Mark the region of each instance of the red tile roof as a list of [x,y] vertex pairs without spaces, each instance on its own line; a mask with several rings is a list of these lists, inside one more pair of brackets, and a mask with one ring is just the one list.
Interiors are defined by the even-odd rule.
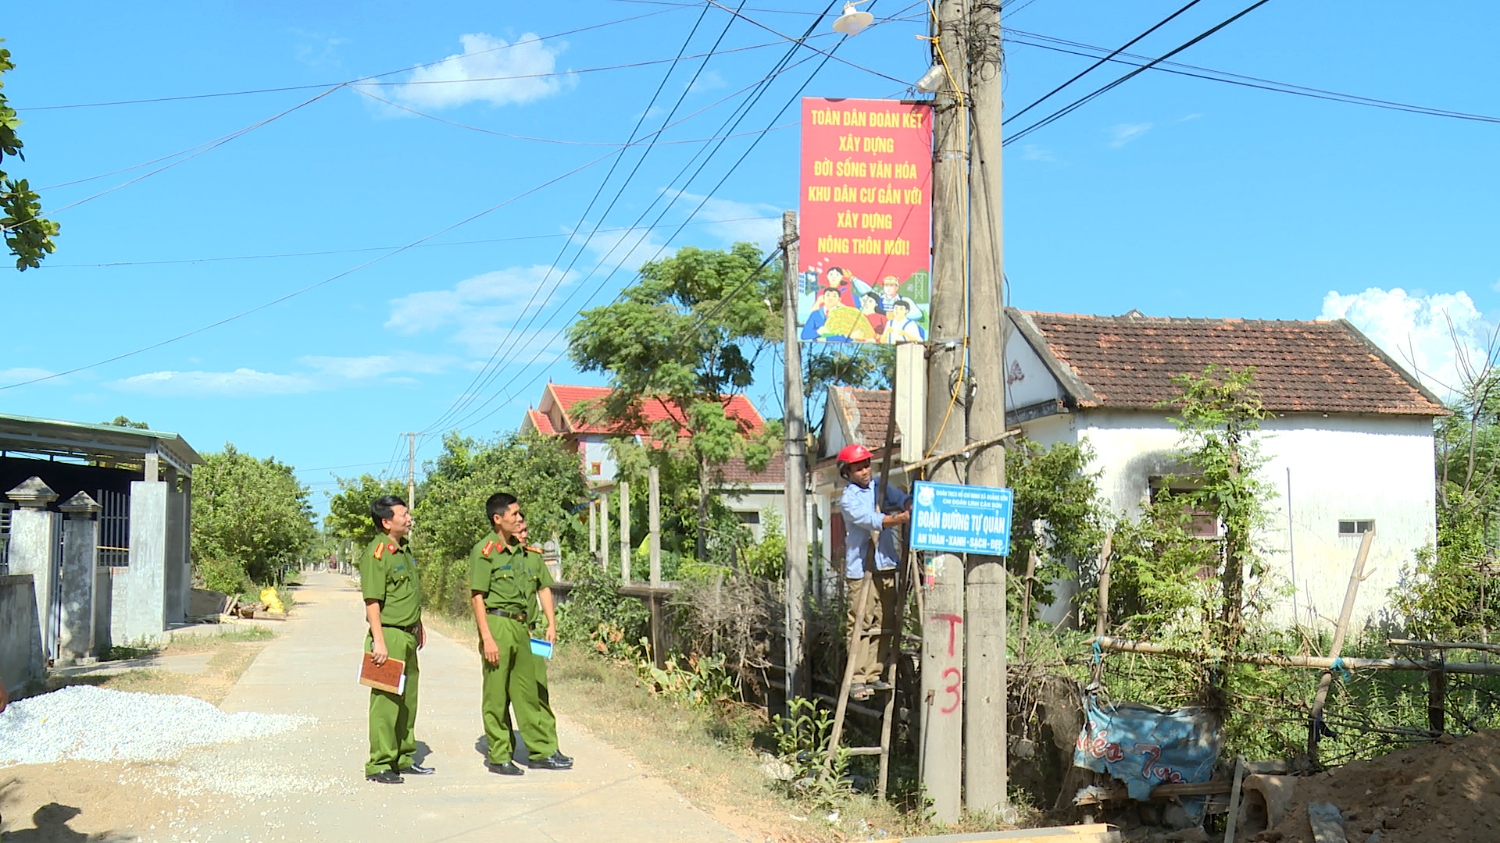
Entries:
[[763,472],[753,475],[742,457],[733,457],[723,468],[723,477],[726,483],[765,484],[784,485],[785,475],[785,459],[783,449],[777,445]]
[[[562,411],[566,420],[566,433],[616,434],[623,433],[646,435],[650,433],[650,426],[660,421],[672,421],[681,426],[685,421],[680,407],[658,398],[648,399],[641,408],[646,424],[642,429],[623,431],[611,425],[588,422],[575,412],[581,402],[601,400],[609,396],[613,390],[606,387],[574,386],[549,383],[546,388]],[[764,420],[751,402],[744,395],[733,395],[723,398],[726,415],[740,421],[747,433],[759,432],[764,426]]]
[[871,390],[848,387],[836,387],[840,406],[852,427],[852,434],[858,442],[873,450],[885,447],[890,420],[891,405],[890,390]]
[[1255,384],[1267,409],[1276,412],[1373,413],[1435,416],[1446,414],[1439,400],[1346,321],[1294,321],[1157,318],[1132,314],[1118,317],[1018,312],[1015,321],[1037,352],[1062,368],[1057,373],[1080,407],[1149,409],[1177,397],[1179,389],[1170,382],[1175,375],[1200,373],[1212,363],[1239,369],[1255,366]]
[[527,409],[527,418],[534,429],[543,434],[554,434],[557,432],[553,426],[549,417],[545,414],[533,409]]

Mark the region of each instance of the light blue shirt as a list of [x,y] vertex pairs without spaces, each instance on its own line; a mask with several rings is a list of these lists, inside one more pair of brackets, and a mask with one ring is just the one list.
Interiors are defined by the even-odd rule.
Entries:
[[[863,578],[870,547],[872,535],[879,535],[875,553],[875,568],[882,571],[893,570],[900,566],[896,544],[896,528],[882,529],[883,514],[876,503],[881,481],[876,478],[868,489],[851,482],[847,484],[840,500],[846,534],[846,577],[853,579]],[[892,486],[886,496],[886,504],[904,510],[910,499],[909,495],[898,487]]]

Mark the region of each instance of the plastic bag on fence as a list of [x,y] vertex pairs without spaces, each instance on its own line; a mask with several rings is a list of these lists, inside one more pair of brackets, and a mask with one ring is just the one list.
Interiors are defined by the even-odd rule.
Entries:
[[[1125,703],[1100,706],[1092,696],[1085,706],[1085,721],[1075,746],[1074,765],[1107,774],[1125,783],[1131,800],[1146,801],[1156,786],[1168,783],[1201,783],[1209,780],[1222,747],[1223,738],[1217,720],[1198,708],[1166,710],[1144,705]],[[1193,800],[1201,811],[1202,799]]]

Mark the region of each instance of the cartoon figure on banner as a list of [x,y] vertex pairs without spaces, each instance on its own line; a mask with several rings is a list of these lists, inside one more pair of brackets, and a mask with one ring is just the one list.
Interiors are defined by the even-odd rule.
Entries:
[[835,266],[826,269],[824,286],[836,288],[839,292],[841,301],[845,306],[858,307],[855,292],[855,284],[860,282],[844,268]]
[[882,293],[880,299],[880,308],[882,313],[890,314],[896,302],[900,297],[900,281],[893,275],[887,275],[881,282]]
[[844,304],[837,287],[825,286],[819,289],[817,308],[807,318],[800,336],[804,340],[820,340],[830,342],[870,342],[874,332],[864,314],[858,309]]
[[861,294],[860,303],[860,308],[872,330],[872,342],[882,342],[885,329],[888,321],[880,302],[881,296],[871,289]]
[[923,315],[915,303],[910,298],[900,297],[894,304],[883,335],[883,342],[889,344],[905,342],[923,342],[926,338],[925,330],[919,322]]

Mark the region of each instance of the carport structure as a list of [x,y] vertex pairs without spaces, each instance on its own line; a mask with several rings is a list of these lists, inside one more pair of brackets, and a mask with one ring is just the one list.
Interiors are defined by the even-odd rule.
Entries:
[[[203,460],[179,434],[104,424],[91,424],[0,414],[0,544],[9,570],[6,585],[14,590],[27,575],[35,594],[32,661],[69,661],[90,656],[114,644],[159,640],[168,626],[184,621],[190,590],[191,483],[193,466]],[[6,674],[19,669],[16,665],[0,664]],[[0,650],[14,649],[7,640]]]

